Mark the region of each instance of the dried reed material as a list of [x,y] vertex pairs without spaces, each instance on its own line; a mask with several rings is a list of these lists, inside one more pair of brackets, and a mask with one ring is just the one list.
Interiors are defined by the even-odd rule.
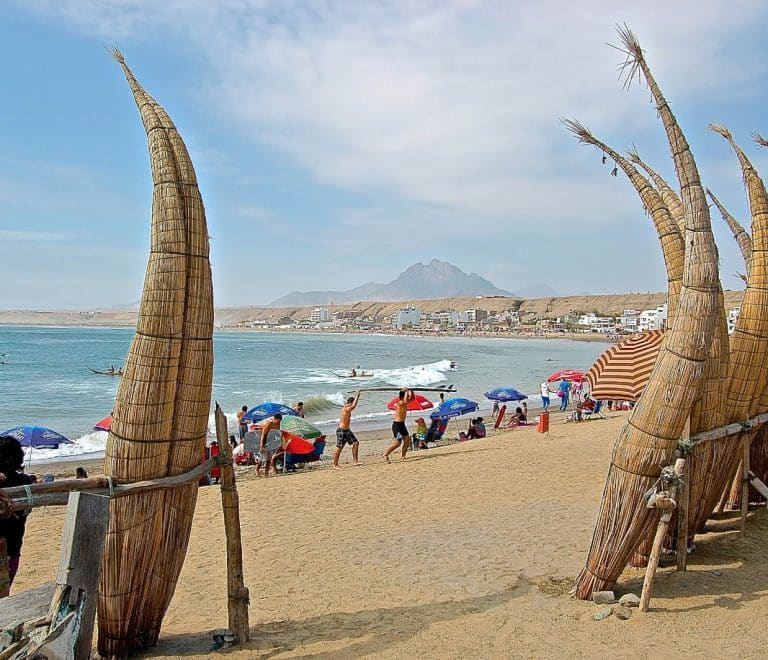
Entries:
[[[727,377],[729,344],[722,288],[719,284],[719,296],[721,300],[718,304],[717,331],[713,339],[702,379],[701,396],[694,404],[691,411],[691,429],[696,432],[719,426],[723,424],[722,397]],[[689,498],[696,502],[701,494],[716,478],[715,448],[711,444],[698,447],[696,453],[688,456],[688,462],[686,479]],[[684,207],[682,201],[671,185],[651,167],[641,159],[635,148],[629,154],[631,160],[650,175],[675,221],[685,230]],[[630,560],[630,565],[638,567],[646,566],[651,550],[653,539],[649,537],[642,541],[637,551]],[[671,535],[665,541],[666,548],[675,548],[676,540],[675,535],[678,529],[676,510],[670,524]],[[691,538],[696,529],[690,529],[688,536]]]
[[667,273],[668,293],[668,317],[670,326],[675,315],[681,286],[685,247],[683,237],[662,198],[650,182],[625,158],[605,143],[596,138],[589,130],[578,121],[570,120],[561,120],[566,128],[577,137],[582,144],[592,145],[611,157],[626,174],[638,194],[656,229],[662,252]]
[[705,190],[719,211],[723,219],[726,223],[731,231],[740,249],[748,274],[749,272],[752,250],[752,240],[749,234],[746,230],[729,212],[709,188]]
[[[710,129],[719,134],[728,142],[738,159],[742,172],[750,206],[752,238],[752,249],[747,287],[743,295],[740,315],[731,338],[731,355],[725,399],[726,423],[735,422],[761,412],[761,401],[768,379],[768,361],[764,360],[768,349],[768,194],[762,181],[746,155],[736,142],[728,129],[718,125],[710,125]],[[698,501],[694,510],[695,524],[702,524],[713,510],[719,498],[736,472],[741,456],[741,446],[733,436],[718,442],[718,477]]]
[[641,159],[636,149],[633,149],[628,152],[631,162],[639,166],[650,176],[670,213],[682,233],[685,231],[684,209],[683,204],[677,192],[657,172]]
[[658,521],[658,513],[646,507],[643,494],[658,478],[661,465],[669,464],[694,402],[699,396],[699,390],[711,341],[714,333],[718,299],[717,251],[711,231],[708,208],[696,165],[685,138],[649,69],[638,41],[627,27],[619,29],[627,58],[624,65],[631,79],[637,74],[644,77],[653,95],[668,137],[680,184],[685,212],[685,261],[682,286],[675,320],[665,339],[656,365],[644,394],[636,405],[616,444],[586,565],[577,579],[577,597],[588,598],[595,589],[611,588],[640,541],[648,535]]
[[[194,169],[183,142],[167,114],[136,80],[118,50],[111,52],[124,71],[147,134],[154,188],[153,192],[150,254],[135,335],[115,402],[112,429],[105,454],[105,473],[125,482],[179,475],[199,463],[204,450],[210,402],[213,359],[212,345],[213,307],[206,221]],[[193,485],[113,501],[100,585],[98,649],[102,656],[121,656],[132,649],[154,644],[184,559],[198,487]]]

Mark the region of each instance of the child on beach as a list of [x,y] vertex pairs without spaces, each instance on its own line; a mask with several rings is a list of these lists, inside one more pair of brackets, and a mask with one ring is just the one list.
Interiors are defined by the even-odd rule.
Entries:
[[[0,486],[9,487],[28,485],[34,482],[33,478],[23,472],[23,464],[24,456],[22,448],[18,440],[10,436],[0,436]],[[19,567],[21,550],[27,516],[27,512],[15,512],[8,517],[0,520],[0,537],[5,538],[7,547],[9,577],[11,586]]]

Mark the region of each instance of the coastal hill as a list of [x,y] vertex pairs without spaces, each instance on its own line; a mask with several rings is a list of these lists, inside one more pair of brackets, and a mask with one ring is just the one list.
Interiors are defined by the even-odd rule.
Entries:
[[434,259],[427,264],[417,263],[404,270],[395,280],[385,284],[371,282],[345,291],[326,291],[292,292],[269,303],[269,307],[281,308],[353,303],[359,301],[404,301],[420,299],[433,299],[480,295],[517,297],[513,293],[498,288],[489,281],[474,273],[467,274],[457,267],[447,262]]
[[[330,314],[339,313],[348,318],[363,317],[381,320],[406,305],[413,305],[427,313],[448,310],[482,309],[492,313],[507,310],[518,311],[522,320],[559,317],[571,312],[595,312],[599,315],[608,316],[620,315],[624,309],[651,309],[665,303],[666,293],[632,293],[613,295],[586,295],[524,299],[504,296],[479,296],[400,301],[357,302],[353,304],[327,305]],[[110,309],[106,310],[54,311],[27,310],[19,311],[0,311],[0,324],[11,325],[108,326],[134,326],[136,321],[137,310]],[[220,327],[233,327],[249,322],[273,323],[308,320],[313,306],[269,307],[251,307],[219,308],[215,309],[215,324]],[[739,306],[743,291],[725,291],[725,310]]]

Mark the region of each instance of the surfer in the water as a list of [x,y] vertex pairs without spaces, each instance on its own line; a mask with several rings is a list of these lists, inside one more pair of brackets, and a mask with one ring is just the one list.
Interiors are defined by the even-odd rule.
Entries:
[[389,462],[389,455],[393,452],[402,444],[401,460],[404,461],[411,443],[410,436],[405,423],[408,403],[414,399],[414,392],[407,388],[399,390],[398,400],[395,406],[394,419],[392,426],[394,441],[384,453],[383,457],[388,464]]

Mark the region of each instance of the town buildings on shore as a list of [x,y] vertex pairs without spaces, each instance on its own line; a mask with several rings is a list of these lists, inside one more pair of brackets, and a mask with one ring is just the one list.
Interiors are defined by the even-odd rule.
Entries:
[[[364,313],[356,314],[347,310],[332,312],[326,305],[311,309],[307,318],[300,320],[289,318],[279,318],[242,322],[239,327],[268,330],[307,330],[347,332],[400,332],[428,334],[440,334],[475,333],[505,335],[546,335],[559,333],[604,335],[611,337],[667,327],[667,306],[665,302],[652,310],[624,309],[620,315],[601,314],[598,310],[587,312],[575,310],[561,316],[550,317],[531,314],[521,315],[518,309],[492,311],[478,307],[424,311],[414,304],[405,305],[387,316],[379,317]],[[734,308],[728,314],[729,331],[731,332],[740,309]]]

